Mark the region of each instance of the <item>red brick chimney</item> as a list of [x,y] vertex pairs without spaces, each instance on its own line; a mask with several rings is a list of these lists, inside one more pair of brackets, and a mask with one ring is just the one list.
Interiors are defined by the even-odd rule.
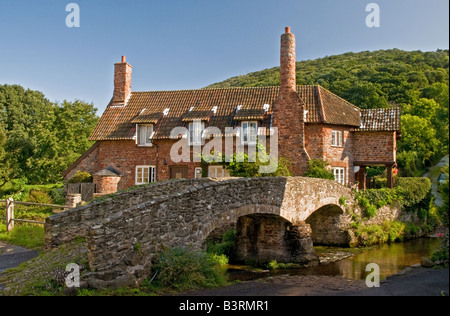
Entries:
[[273,106],[273,126],[278,128],[278,132],[279,156],[287,158],[290,162],[291,166],[291,174],[294,176],[300,176],[307,171],[309,158],[305,148],[305,139],[304,132],[305,128],[304,121],[304,103],[298,95],[296,81],[296,53],[295,36],[290,32],[290,28],[286,26],[285,32],[281,37],[280,66],[280,92]]
[[132,66],[126,62],[126,56],[122,56],[122,61],[115,64],[114,81],[114,90],[112,102],[113,105],[124,105],[130,96],[131,94],[131,86],[132,70]]
[[281,43],[280,64],[281,68],[280,79],[280,87],[283,93],[296,91],[296,55],[295,48],[296,50],[295,38],[294,34],[290,33],[290,27],[285,27],[285,33],[281,37]]

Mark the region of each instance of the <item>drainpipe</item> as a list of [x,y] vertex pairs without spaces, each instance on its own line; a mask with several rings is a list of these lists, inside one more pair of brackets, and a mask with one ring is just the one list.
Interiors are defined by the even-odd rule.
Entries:
[[158,164],[159,160],[158,162],[159,154],[159,147],[156,143],[152,142],[153,146],[154,145],[156,149],[155,157],[156,161],[155,166],[155,182],[159,181],[158,180],[158,171],[159,169]]

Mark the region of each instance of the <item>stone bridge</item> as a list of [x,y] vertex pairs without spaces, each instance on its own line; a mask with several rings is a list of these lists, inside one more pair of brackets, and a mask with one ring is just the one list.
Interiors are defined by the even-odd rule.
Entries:
[[46,245],[48,249],[70,241],[78,237],[85,237],[87,241],[89,265],[91,271],[90,286],[101,287],[138,284],[149,275],[153,256],[164,247],[179,247],[190,246],[194,249],[205,249],[206,239],[214,230],[232,224],[237,226],[235,250],[235,261],[255,260],[262,261],[294,262],[306,264],[317,262],[317,257],[312,247],[313,243],[333,245],[349,244],[347,230],[354,203],[352,191],[334,181],[300,177],[264,177],[260,178],[231,178],[223,180],[199,179],[168,181],[139,187],[133,190],[104,197],[97,202],[50,217],[46,223]]

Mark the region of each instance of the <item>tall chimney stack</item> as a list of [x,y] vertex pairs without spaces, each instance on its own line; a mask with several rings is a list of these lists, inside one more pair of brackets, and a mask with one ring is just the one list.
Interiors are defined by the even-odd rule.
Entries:
[[286,158],[290,161],[290,171],[293,176],[301,176],[308,168],[309,154],[306,152],[305,143],[304,103],[297,92],[296,77],[295,35],[290,32],[290,28],[286,26],[285,32],[281,37],[280,74],[280,90],[277,98],[273,105],[272,110],[273,126],[278,128],[278,135],[279,155]]
[[290,27],[285,27],[285,33],[281,37],[281,44],[280,65],[281,69],[280,78],[280,83],[281,93],[290,92],[296,91],[296,51],[295,35],[292,33],[290,33]]
[[128,99],[131,95],[132,66],[126,62],[126,56],[122,56],[122,61],[115,64],[114,81],[114,90],[112,102],[113,105],[124,105]]

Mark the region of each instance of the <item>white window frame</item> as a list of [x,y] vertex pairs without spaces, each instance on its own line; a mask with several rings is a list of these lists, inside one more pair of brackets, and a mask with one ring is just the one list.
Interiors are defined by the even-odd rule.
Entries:
[[341,184],[344,185],[346,184],[346,168],[340,167],[333,167],[332,170],[336,181]]
[[215,178],[220,178],[229,177],[229,171],[222,165],[212,165],[208,166],[208,177]]
[[137,127],[137,145],[140,146],[144,147],[148,146],[152,146],[152,140],[154,132],[153,129],[153,124],[138,124]]
[[334,130],[332,131],[332,135],[331,146],[334,147],[343,147],[343,132],[341,131]]
[[195,179],[200,178],[202,178],[202,168],[200,167],[196,167],[194,173],[194,177]]
[[[156,168],[155,166],[147,165],[137,165],[135,169],[135,184],[137,185],[148,184],[146,183],[156,182]],[[147,176],[145,176],[145,170],[147,170]]]
[[[258,122],[256,121],[243,121],[241,124],[241,133],[240,137],[242,146],[243,145],[253,145],[257,143],[258,129]],[[253,125],[254,127],[251,126]]]
[[205,123],[203,122],[198,121],[194,121],[190,123],[189,122],[188,141],[188,146],[201,145],[203,144],[203,133],[205,129]]

